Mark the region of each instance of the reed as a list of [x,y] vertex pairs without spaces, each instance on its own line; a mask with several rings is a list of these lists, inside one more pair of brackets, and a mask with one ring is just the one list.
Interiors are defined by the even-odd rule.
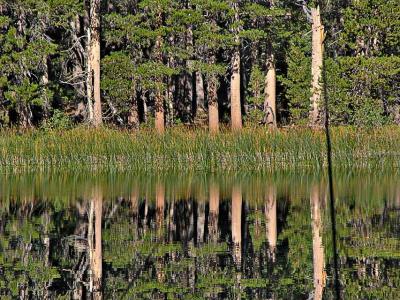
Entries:
[[[302,128],[283,129],[272,131],[261,128],[256,129],[248,128],[239,133],[224,131],[216,135],[210,135],[206,130],[194,130],[183,128],[170,129],[162,136],[150,130],[143,130],[136,132],[123,131],[106,128],[99,129],[76,128],[66,131],[31,131],[22,134],[14,131],[0,131],[0,166],[1,170],[27,168],[35,169],[58,168],[114,169],[146,171],[200,170],[207,171],[256,171],[286,169],[304,169],[319,170],[326,164],[325,139],[323,132]],[[349,127],[332,128],[333,161],[335,168],[367,168],[372,169],[392,167],[399,168],[400,127],[384,127],[372,130],[365,130]]]

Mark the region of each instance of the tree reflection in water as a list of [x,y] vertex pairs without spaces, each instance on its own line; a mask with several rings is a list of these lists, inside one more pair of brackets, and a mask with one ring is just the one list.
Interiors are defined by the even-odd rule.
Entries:
[[[0,178],[0,298],[51,299],[62,296],[74,299],[106,299],[110,298],[145,299],[189,298],[216,299],[332,299],[332,255],[328,228],[329,220],[325,213],[325,178],[307,174],[295,175],[210,176],[180,175],[137,176],[126,174],[113,175],[99,174],[94,177],[86,175],[44,176],[40,175],[23,177],[9,176]],[[337,209],[341,279],[345,299],[395,299],[399,292],[400,265],[399,220],[400,183],[393,174],[355,174],[337,178]]]

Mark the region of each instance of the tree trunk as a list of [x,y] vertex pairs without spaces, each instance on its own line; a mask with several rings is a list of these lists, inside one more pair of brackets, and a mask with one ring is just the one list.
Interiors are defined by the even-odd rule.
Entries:
[[102,299],[102,202],[103,200],[101,191],[95,190],[92,196],[93,197],[90,203],[89,219],[88,236],[89,256],[90,270],[90,291],[93,295],[93,299]]
[[276,189],[273,185],[268,189],[267,200],[265,207],[265,211],[267,231],[267,239],[269,246],[269,256],[274,262],[275,260],[277,242],[277,212],[276,193]]
[[[155,127],[157,132],[159,133],[163,133],[165,129],[164,108],[164,98],[162,94],[161,88],[162,84],[162,78],[160,78],[158,83],[159,85],[157,88],[155,98]],[[155,49],[156,53],[156,57],[159,63],[162,63],[162,54],[161,52],[162,38],[163,37],[159,36],[156,41]]]
[[234,185],[232,191],[232,221],[231,226],[232,234],[233,252],[233,256],[236,266],[236,267],[240,269],[241,263],[241,247],[242,249],[241,242],[242,238],[241,237],[241,229],[242,207],[242,194],[241,187]]
[[[231,91],[230,89],[231,97],[231,124],[232,130],[240,130],[242,127],[241,102],[241,87],[240,66],[241,62],[240,57],[240,48],[239,29],[235,29],[235,40],[236,44],[232,59],[232,64],[231,85],[230,83]],[[239,22],[239,11],[238,4],[234,2],[235,18],[235,22]]]
[[277,124],[276,115],[276,73],[274,53],[270,53],[267,62],[267,73],[265,79],[265,100],[264,104],[265,118],[265,123],[272,128],[276,128]]
[[91,106],[93,102],[92,125],[95,127],[99,127],[102,123],[101,99],[100,86],[100,0],[90,0],[90,6],[88,38],[88,42],[89,47],[88,52],[88,78],[87,83],[89,118],[90,120],[91,114]]
[[312,20],[312,65],[311,100],[310,123],[311,126],[320,126],[322,123],[321,117],[322,93],[322,85],[321,81],[322,77],[323,57],[323,50],[324,28],[321,22],[320,11],[319,7],[315,8],[311,8]]
[[[73,60],[72,73],[73,79],[71,80],[75,90],[76,96],[79,100],[84,99],[87,95],[85,92],[85,85],[83,82],[85,75],[83,69],[86,63],[85,52],[89,53],[87,48],[86,52],[84,46],[79,38],[82,34],[79,14],[70,21],[71,35],[71,41],[72,45],[75,45],[71,59]],[[79,101],[79,102],[76,108],[74,108],[74,117],[80,117],[89,118],[88,113],[89,107],[85,108],[84,102]],[[84,23],[88,23],[87,17],[84,18]],[[89,77],[86,75],[86,84]]]
[[217,133],[219,130],[219,122],[218,101],[217,88],[218,80],[216,76],[215,75],[211,75],[208,82],[208,105],[209,125],[209,129],[210,133]]
[[240,130],[242,127],[241,105],[240,96],[240,57],[239,50],[234,52],[233,63],[233,68],[231,78],[231,124],[232,130]]
[[202,125],[206,124],[205,103],[204,82],[202,73],[198,70],[195,74],[195,88],[196,98],[195,119],[195,123]]
[[313,186],[311,192],[310,203],[311,201],[311,215],[312,229],[313,251],[314,285],[314,299],[317,300],[323,299],[323,292],[325,285],[326,274],[325,273],[324,250],[322,240],[322,234],[323,230],[321,212],[321,204],[320,191],[318,186]]

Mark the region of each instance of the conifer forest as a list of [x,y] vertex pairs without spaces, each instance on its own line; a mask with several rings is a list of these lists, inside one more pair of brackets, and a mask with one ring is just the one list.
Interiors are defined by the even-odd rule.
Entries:
[[[209,127],[210,131],[217,131],[221,125],[239,129],[243,126],[273,126],[304,125],[319,126],[323,121],[323,84],[326,84],[331,121],[334,125],[377,126],[400,123],[400,3],[396,0],[324,0],[318,1],[292,0],[68,0],[0,0],[0,126],[25,128],[36,127],[62,128],[82,124],[89,124],[96,127],[102,124],[123,128],[155,127],[159,131],[182,124],[197,127]],[[322,78],[323,68],[327,79]]]
[[400,300],[400,0],[0,0],[0,299],[53,299],[94,300],[108,299],[315,300]]

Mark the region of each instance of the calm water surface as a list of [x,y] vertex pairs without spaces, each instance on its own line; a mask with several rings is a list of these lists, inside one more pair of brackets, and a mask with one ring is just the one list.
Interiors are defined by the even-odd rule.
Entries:
[[[330,214],[326,179],[323,175],[306,173],[258,174],[158,174],[60,172],[9,174],[0,175],[0,299],[191,299],[333,299],[333,262]],[[335,173],[336,213],[341,291],[344,299],[400,299],[400,176],[394,172],[360,172]]]

